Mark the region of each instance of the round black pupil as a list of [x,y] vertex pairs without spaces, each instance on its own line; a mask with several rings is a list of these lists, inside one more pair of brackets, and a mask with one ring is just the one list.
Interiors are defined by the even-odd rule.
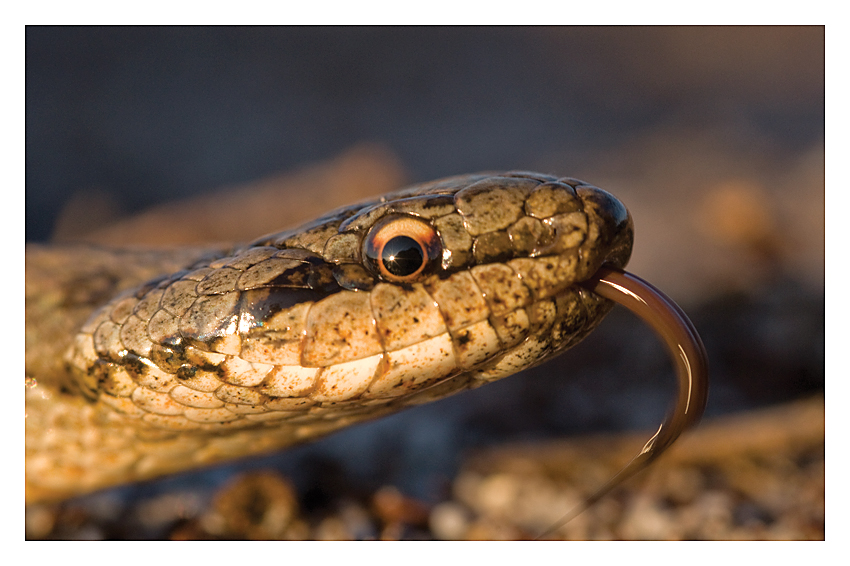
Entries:
[[410,275],[416,272],[423,264],[424,256],[422,248],[418,242],[411,238],[406,236],[398,236],[389,240],[385,245],[382,252],[382,261],[385,269],[393,275],[401,277]]

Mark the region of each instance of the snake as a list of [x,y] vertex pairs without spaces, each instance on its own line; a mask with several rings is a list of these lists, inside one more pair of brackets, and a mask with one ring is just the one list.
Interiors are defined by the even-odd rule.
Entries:
[[619,301],[650,323],[668,347],[679,377],[679,394],[674,410],[634,460],[586,504],[653,460],[702,415],[707,397],[707,369],[703,343],[683,312],[661,292],[624,270],[632,251],[635,226],[627,209],[614,195],[578,179],[521,171],[454,176],[416,185],[367,201],[337,209],[303,226],[261,237],[246,245],[204,246],[167,249],[118,249],[88,245],[28,245],[26,253],[25,475],[27,504],[48,502],[309,442],[343,428],[487,384],[549,360],[584,339]]

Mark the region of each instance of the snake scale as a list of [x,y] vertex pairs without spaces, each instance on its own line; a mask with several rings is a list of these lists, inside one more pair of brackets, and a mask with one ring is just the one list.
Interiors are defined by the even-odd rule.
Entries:
[[579,180],[526,172],[458,176],[413,186],[369,202],[338,209],[302,227],[262,237],[248,245],[229,249],[113,250],[105,248],[29,246],[27,250],[26,503],[54,500],[305,442],[347,426],[488,383],[540,363],[576,344],[599,324],[614,303],[586,285],[601,266],[621,270],[629,259],[634,234],[627,209],[612,195]]

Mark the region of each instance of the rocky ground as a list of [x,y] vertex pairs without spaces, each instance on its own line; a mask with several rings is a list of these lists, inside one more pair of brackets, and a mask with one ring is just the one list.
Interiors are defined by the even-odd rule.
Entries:
[[548,540],[824,540],[824,400],[818,397],[757,411],[713,419],[679,443],[657,464],[554,531],[547,531],[618,470],[646,438],[636,435],[608,435],[503,447],[474,454],[452,481],[446,498],[436,504],[408,496],[389,484],[370,492],[336,493],[333,487],[300,494],[286,477],[273,469],[238,473],[221,486],[207,502],[196,492],[168,493],[125,506],[107,495],[61,506],[32,509],[26,517],[29,537],[70,538],[128,538],[155,533],[168,539],[234,540],[528,540],[544,535]]

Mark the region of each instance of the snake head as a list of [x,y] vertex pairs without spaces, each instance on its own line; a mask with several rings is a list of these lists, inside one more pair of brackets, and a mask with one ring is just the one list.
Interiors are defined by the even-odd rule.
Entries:
[[[117,297],[95,312],[79,331],[65,361],[88,402],[68,394],[67,407],[56,400],[41,417],[28,399],[27,492],[61,496],[275,449],[310,440],[346,426],[478,386],[541,363],[582,340],[618,301],[635,310],[663,336],[677,364],[680,386],[678,407],[636,458],[619,475],[586,501],[585,507],[656,457],[703,414],[707,392],[706,355],[694,328],[675,305],[655,289],[623,271],[632,250],[633,228],[628,211],[613,195],[578,180],[522,172],[453,177],[411,187],[370,202],[341,208],[301,228],[264,237],[247,246],[205,256],[177,273],[165,274]],[[87,429],[79,441],[57,443],[53,434],[45,438],[43,451],[29,430]],[[117,446],[131,447],[118,459],[113,452]]]
[[[632,248],[632,222],[624,206],[610,194],[577,180],[522,172],[453,177],[419,185],[364,203],[339,209],[300,228],[263,237],[248,245],[205,256],[180,271],[163,275],[117,297],[93,313],[77,334],[65,360],[88,403],[86,411],[109,439],[93,441],[105,454],[95,458],[69,444],[48,475],[71,482],[58,491],[79,489],[72,479],[85,473],[87,490],[105,486],[120,479],[142,479],[203,464],[276,449],[315,438],[345,426],[474,387],[536,365],[578,342],[598,324],[614,303],[582,286],[603,264],[624,268]],[[129,443],[134,450],[118,463],[108,451]],[[161,450],[159,443],[177,435],[180,444]],[[109,467],[88,464],[109,461]]]
[[67,359],[83,391],[91,398],[150,427],[215,433],[220,429],[253,429],[273,422],[282,426],[275,444],[283,445],[315,436],[357,421],[485,383],[539,363],[578,342],[600,322],[613,303],[579,286],[604,263],[623,268],[631,252],[632,222],[624,206],[610,194],[580,181],[520,172],[461,176],[417,185],[366,203],[339,209],[301,228],[267,236],[245,247],[227,251],[150,282],[108,303],[84,325]]

